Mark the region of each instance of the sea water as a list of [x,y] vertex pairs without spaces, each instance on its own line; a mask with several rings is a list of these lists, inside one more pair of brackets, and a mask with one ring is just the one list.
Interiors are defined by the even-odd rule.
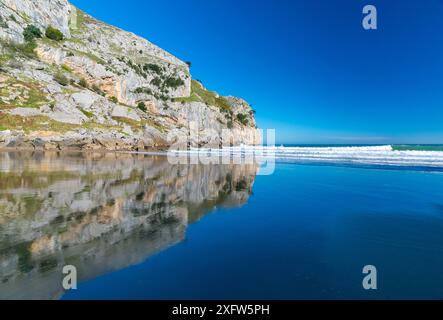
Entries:
[[[0,158],[0,298],[128,299],[356,299],[443,298],[443,175],[436,164],[423,166],[441,156],[437,153],[421,157],[419,164],[403,155],[401,161],[410,163],[404,165],[351,163],[347,160],[288,162],[278,158],[274,174],[264,176],[257,175],[258,166],[253,164],[213,165],[171,165],[164,156],[136,155],[91,155],[81,154],[57,155],[1,153]],[[79,289],[66,291],[62,287],[62,267],[67,264],[77,266]],[[365,275],[361,272],[367,264],[377,268],[377,290],[365,290],[362,284]],[[377,146],[365,151],[358,149],[358,154],[370,157],[369,153],[400,152],[390,148]],[[349,150],[318,151],[322,156],[343,153],[349,159]],[[314,154],[312,149],[304,152]]]

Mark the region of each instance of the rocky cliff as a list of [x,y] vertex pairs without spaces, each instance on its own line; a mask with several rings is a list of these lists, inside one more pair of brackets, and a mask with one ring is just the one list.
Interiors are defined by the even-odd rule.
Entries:
[[168,146],[181,140],[187,146],[219,147],[228,145],[255,144],[260,142],[252,109],[244,100],[232,97],[224,97],[206,89],[200,82],[192,79],[188,64],[142,38],[99,21],[71,5],[67,0],[0,0],[0,147],[50,149],[78,148],[82,149],[141,150]]

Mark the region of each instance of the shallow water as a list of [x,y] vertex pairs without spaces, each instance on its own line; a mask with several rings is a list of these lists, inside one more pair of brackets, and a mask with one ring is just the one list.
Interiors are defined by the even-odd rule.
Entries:
[[[115,155],[0,153],[0,298],[67,299],[274,299],[322,299],[443,298],[443,174],[439,172],[392,168],[360,168],[343,165],[313,165],[277,163],[275,173],[268,176],[257,175],[258,165],[170,165],[163,156]],[[69,264],[78,267],[79,289],[65,292],[62,288],[62,267]],[[362,288],[362,267],[369,264],[378,267],[378,290],[367,291]]]

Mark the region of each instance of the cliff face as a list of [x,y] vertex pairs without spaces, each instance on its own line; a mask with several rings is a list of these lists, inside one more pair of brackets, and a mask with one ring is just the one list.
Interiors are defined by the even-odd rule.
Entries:
[[[0,147],[26,147],[50,149],[76,148],[89,149],[101,148],[112,149],[148,149],[152,147],[165,147],[190,135],[191,128],[198,127],[197,138],[191,139],[190,144],[195,147],[204,146],[217,147],[221,145],[256,144],[260,142],[252,109],[243,99],[219,96],[216,92],[209,91],[198,81],[192,80],[188,65],[150,42],[133,34],[108,25],[93,18],[69,4],[66,0],[0,0]],[[228,142],[221,138],[223,129],[233,130]],[[48,26],[57,30],[63,39],[47,33]]]

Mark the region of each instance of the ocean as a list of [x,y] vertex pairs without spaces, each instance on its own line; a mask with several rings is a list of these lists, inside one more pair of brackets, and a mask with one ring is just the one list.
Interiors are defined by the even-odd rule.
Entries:
[[[443,299],[443,176],[440,165],[440,151],[418,150],[396,150],[396,146],[349,146],[341,150],[328,146],[319,151],[317,146],[302,150],[294,146],[281,151],[272,174],[260,175],[260,163],[234,164],[171,164],[165,156],[133,154],[80,154],[0,153],[0,298],[65,299],[410,299]],[[78,273],[78,289],[65,291],[62,286],[64,265],[74,265]],[[377,269],[377,290],[365,290],[363,268],[370,265]]]
[[371,168],[393,168],[398,167],[404,169],[441,171],[443,168],[443,146],[439,145],[327,145],[282,145],[280,146],[242,146],[220,149],[196,149],[171,151],[170,154],[175,155],[192,155],[200,157],[217,158],[235,157],[283,163],[327,165],[340,165]]

